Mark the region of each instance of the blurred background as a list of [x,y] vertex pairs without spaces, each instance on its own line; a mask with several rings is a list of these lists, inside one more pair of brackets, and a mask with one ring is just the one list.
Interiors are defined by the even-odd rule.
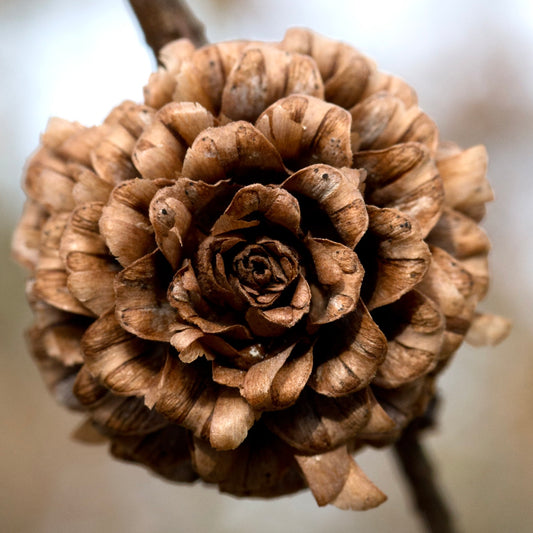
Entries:
[[[240,38],[280,40],[288,26],[306,26],[355,46],[378,63],[380,68],[401,76],[417,89],[422,108],[438,122],[443,139],[452,139],[463,145],[486,144],[490,157],[489,176],[497,196],[484,223],[493,241],[492,264],[493,284],[483,309],[511,317],[515,325],[511,337],[496,349],[462,348],[440,382],[443,401],[440,429],[426,439],[462,532],[530,532],[533,528],[533,416],[532,302],[533,298],[533,207],[532,157],[533,135],[533,5],[532,1],[430,0],[327,0],[196,0],[190,3],[206,27],[210,41]],[[24,296],[24,272],[9,259],[10,238],[23,203],[20,181],[25,158],[34,150],[49,116],[56,115],[88,125],[98,124],[112,107],[124,99],[142,100],[142,88],[154,64],[127,3],[121,0],[74,2],[63,0],[0,0],[0,185],[1,253],[0,345],[2,365],[0,376],[0,530],[10,533],[103,532],[128,533],[193,531],[232,532],[382,532],[411,533],[421,530],[390,451],[366,451],[357,458],[364,470],[390,497],[378,510],[352,514],[332,508],[319,509],[309,492],[273,501],[239,500],[198,485],[191,487],[168,484],[138,467],[111,460],[104,447],[77,444],[68,438],[80,419],[56,405],[46,391],[24,345],[23,332],[31,320]]]

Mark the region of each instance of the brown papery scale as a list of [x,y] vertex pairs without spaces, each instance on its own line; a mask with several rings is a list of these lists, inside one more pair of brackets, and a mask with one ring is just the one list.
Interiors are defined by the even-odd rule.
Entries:
[[319,505],[331,504],[344,509],[369,509],[386,499],[353,459],[353,453],[367,445],[379,447],[393,444],[434,398],[436,379],[468,334],[477,345],[503,338],[508,324],[495,316],[478,314],[476,307],[487,291],[489,240],[478,224],[493,193],[486,179],[486,153],[482,145],[467,149],[440,141],[436,124],[418,107],[415,92],[402,80],[377,70],[375,64],[350,46],[302,29],[291,29],[280,43],[228,42],[196,48],[187,39],[170,42],[160,52],[161,67],[147,82],[144,105],[126,101],[113,109],[102,125],[90,128],[53,118],[26,168],[24,186],[28,199],[12,245],[17,260],[29,269],[28,295],[36,320],[29,333],[32,352],[49,388],[64,405],[83,412],[87,421],[77,436],[94,439],[94,430],[110,442],[113,455],[142,464],[173,481],[191,482],[199,478],[237,496],[274,497],[309,487]]

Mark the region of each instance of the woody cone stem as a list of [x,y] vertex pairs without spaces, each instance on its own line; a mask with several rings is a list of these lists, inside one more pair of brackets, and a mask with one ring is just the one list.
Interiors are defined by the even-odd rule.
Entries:
[[187,38],[196,46],[201,46],[207,43],[204,31],[204,27],[184,1],[180,0],[130,0],[131,6],[140,24],[148,44],[153,51],[156,59],[158,58],[160,49],[167,43],[180,38]]
[[411,494],[417,510],[429,533],[455,533],[455,529],[451,513],[442,493],[438,486],[434,470],[427,453],[422,446],[418,429],[414,427],[408,427],[403,433],[399,440],[395,443],[394,450],[406,480],[409,485]]

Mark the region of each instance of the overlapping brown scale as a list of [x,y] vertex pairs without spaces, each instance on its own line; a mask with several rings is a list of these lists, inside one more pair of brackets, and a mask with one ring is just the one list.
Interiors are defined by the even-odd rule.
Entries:
[[183,139],[187,146],[192,145],[196,137],[204,130],[208,128],[217,126],[218,122],[212,114],[198,103],[188,102],[176,102],[165,105],[157,114],[155,120],[160,120],[173,134]]
[[427,146],[431,153],[435,152],[438,142],[438,130],[434,122],[416,106],[406,107],[402,100],[385,92],[378,92],[364,99],[350,110],[352,118],[352,148],[353,152],[372,149],[376,150],[386,148],[399,143],[416,142]]
[[150,180],[134,179],[121,184],[114,189],[107,204],[103,209],[99,224],[99,230],[112,254],[122,266],[126,266],[150,252],[156,247],[154,236],[154,230],[149,219],[149,209],[150,203],[157,191],[171,183],[165,180]]
[[220,181],[214,184],[208,184],[202,181],[196,181],[181,177],[173,186],[166,187],[156,193],[150,205],[150,221],[155,233],[155,238],[158,246],[174,269],[179,267],[181,260],[183,248],[190,244],[189,248],[196,248],[200,232],[208,233],[213,224],[222,213],[232,197],[232,193],[237,189],[236,185],[226,181]]
[[347,45],[338,56],[334,72],[324,80],[325,96],[326,100],[330,101],[347,109],[354,105],[362,96],[375,66],[370,60],[349,47]]
[[107,182],[115,185],[124,181],[135,178],[138,174],[131,160],[131,155],[137,139],[125,128],[118,124],[108,127],[109,130],[91,151],[91,165],[97,175]]
[[482,300],[486,295],[489,287],[489,280],[490,276],[489,267],[489,260],[488,253],[481,253],[481,254],[462,259],[461,262],[462,266],[472,275],[475,285],[475,291],[478,301]]
[[68,170],[75,183],[71,193],[74,201],[77,206],[90,202],[106,202],[113,188],[113,184],[103,180],[101,177],[92,170],[80,164],[72,163],[68,165]]
[[28,197],[34,200],[44,207],[48,212],[65,212],[71,210],[74,206],[74,201],[72,196],[72,192],[74,185],[74,181],[70,175],[65,161],[59,158],[46,148],[41,148],[31,159],[26,170],[24,185],[25,191]]
[[41,138],[42,145],[53,152],[56,156],[66,161],[79,163],[88,167],[91,165],[91,153],[93,149],[102,139],[109,130],[108,125],[87,128],[77,123],[73,123],[59,118],[54,118],[49,121],[46,129]]
[[85,328],[87,327],[87,323],[78,319],[69,317],[60,322],[55,323],[40,331],[41,340],[48,356],[58,360],[67,366],[83,363],[82,351],[80,345],[80,340]]
[[239,448],[229,451],[216,451],[204,440],[197,438],[191,440],[191,459],[195,470],[203,480],[209,483],[216,483],[221,491],[240,496],[248,496],[273,497],[291,493],[301,489],[304,483],[291,451],[282,441],[267,431],[260,425],[256,424],[244,442]]
[[[288,295],[286,290],[298,275],[299,271],[298,261],[299,257],[294,249],[277,241],[263,238],[252,244],[245,244],[246,240],[239,246],[225,254],[230,267],[228,281],[233,290],[244,298],[248,305],[256,309],[267,310],[273,306],[282,295]],[[295,301],[305,303],[305,298],[303,294],[295,296]],[[305,291],[305,286],[301,286],[299,292]],[[218,273],[224,276],[224,271]]]
[[67,367],[77,366],[83,363],[83,353],[81,347],[81,337],[92,320],[85,317],[60,310],[32,297],[32,292],[30,288],[29,296],[35,321],[30,334],[32,346],[39,351],[46,357],[57,361]]
[[476,292],[476,285],[472,276],[457,259],[438,247],[431,246],[432,260],[426,276],[416,288],[437,303],[445,317],[446,323],[444,340],[440,355],[444,362],[455,352],[461,343],[470,325],[478,299]]
[[160,197],[171,197],[182,203],[193,216],[196,224],[203,232],[208,233],[213,224],[226,208],[234,194],[238,190],[239,186],[226,180],[213,183],[209,183],[199,180],[192,180],[182,176],[175,184],[158,193],[154,202]]
[[489,313],[475,313],[473,320],[466,336],[466,341],[473,346],[493,346],[504,340],[509,334],[511,329],[511,325],[510,321],[503,317]]
[[205,298],[214,303],[224,303],[225,306],[229,306],[237,310],[244,310],[246,306],[247,302],[245,297],[238,288],[231,284],[229,277],[231,273],[226,268],[224,257],[234,246],[242,245],[247,241],[241,236],[236,236],[209,237],[204,240],[199,247],[196,258],[198,269],[198,283],[202,294]]
[[136,168],[143,178],[153,180],[162,178],[171,180],[175,180],[180,176],[183,160],[187,147],[178,139],[173,134],[161,121],[156,120],[144,131],[137,141],[132,157],[133,162]]
[[200,342],[205,339],[206,335],[198,327],[187,325],[183,325],[175,332],[170,341],[173,347],[177,350],[180,360],[185,363],[190,363],[201,357],[214,361],[216,356]]
[[[229,373],[225,373],[216,369],[217,377],[216,382],[225,385],[232,387],[242,387],[242,381],[240,377],[244,375],[239,372],[233,372],[233,370],[241,370],[245,371],[269,356],[269,350],[273,349],[262,339],[249,339],[245,342],[239,342],[239,339],[234,340],[230,338],[225,339],[222,335],[203,335],[201,342],[206,358],[212,359],[216,364],[219,360],[221,365],[229,365],[226,367],[232,371]],[[226,383],[226,379],[232,383]]]
[[360,100],[362,100],[373,94],[384,91],[390,95],[401,100],[407,109],[418,104],[418,99],[415,90],[402,79],[387,73],[375,70],[371,75],[365,90]]
[[131,396],[125,397],[115,395],[108,393],[94,405],[89,406],[90,414],[92,422],[97,425],[99,431],[109,436],[132,436],[145,435],[168,426],[168,421],[159,413],[146,407],[142,398],[138,398]]
[[[201,48],[192,54],[189,61],[183,62],[178,69],[175,69],[176,85],[173,97],[176,101],[197,102],[211,111],[218,114],[222,92],[225,80],[227,74],[223,57],[220,52],[220,46],[215,45]],[[244,43],[240,43],[233,48],[240,51],[244,47]]]
[[369,398],[365,390],[337,398],[326,397],[306,388],[300,395],[295,404],[285,410],[262,414],[262,419],[271,431],[300,453],[306,455],[312,455],[327,452],[347,442],[356,436],[359,430],[365,426],[370,417]]
[[244,383],[244,379],[247,371],[244,369],[231,367],[218,363],[215,358],[212,362],[212,378],[214,382],[233,388],[241,388]]
[[109,257],[94,256],[93,255],[74,252],[68,256],[67,262],[68,276],[67,285],[69,290],[82,304],[93,312],[96,316],[100,315],[114,305],[114,301],[113,284],[116,274],[119,270],[119,265]]
[[[359,190],[360,183],[364,178],[363,171],[345,168],[339,170],[327,165],[320,164],[307,167],[291,175],[281,186],[296,196],[313,202],[316,213],[325,214],[328,218],[335,232],[339,236],[342,243],[351,248],[355,247],[365,232],[368,226],[368,217],[365,207],[365,202]],[[310,211],[304,213],[304,225],[309,225],[318,215]],[[317,238],[321,236],[311,225],[311,230]],[[321,224],[324,230],[325,224]]]
[[402,102],[385,92],[379,92],[370,96],[359,103],[350,110],[352,121],[352,147],[354,152],[372,149],[378,149],[394,145],[403,132],[417,113],[417,109],[411,108],[408,113],[398,109]]
[[445,208],[439,221],[428,236],[428,242],[444,250],[461,261],[462,266],[473,276],[476,284],[476,290],[480,300],[484,297],[488,288],[489,277],[488,264],[488,253],[490,249],[490,242],[485,232],[469,217],[459,212],[449,208]]
[[147,403],[171,420],[192,431],[195,436],[207,439],[213,448],[223,450],[234,449],[239,446],[254,423],[255,417],[252,409],[236,390],[220,387],[211,381],[209,373],[202,373],[195,365],[182,363],[177,357],[170,354],[160,375],[157,386],[147,398]]
[[229,74],[222,95],[221,114],[233,120],[245,120],[253,123],[261,113],[270,105],[282,98],[291,94],[303,94],[323,98],[324,90],[320,74],[314,61],[307,56],[288,53],[269,46],[257,46],[249,45],[242,53]]
[[166,187],[155,195],[150,205],[150,221],[155,233],[155,237],[158,247],[163,253],[170,264],[175,270],[180,264],[185,237],[189,230],[192,222],[192,215],[183,203],[176,197],[175,192],[172,187]]
[[71,294],[86,307],[98,316],[114,305],[114,299],[113,283],[116,273],[120,270],[120,266],[111,256],[99,231],[98,223],[102,212],[102,204],[97,202],[83,205],[74,210],[68,221],[60,243],[60,253],[68,274],[67,286]]
[[[431,401],[435,397],[435,379],[433,375],[421,377],[407,384],[396,388],[384,389],[377,387],[373,387],[374,394],[388,416],[394,421],[398,428],[403,430],[411,420],[425,414]],[[382,441],[379,436],[375,436],[371,441],[381,444],[387,444],[387,439],[386,435]]]
[[473,293],[474,286],[472,276],[464,269],[459,261],[443,250],[435,246],[431,246],[432,262],[427,274],[419,286],[421,290],[437,302],[446,316],[453,316],[461,313]]
[[197,102],[217,116],[220,111],[223,88],[232,68],[241,56],[242,52],[250,43],[243,41],[233,41],[204,47],[194,52],[188,61],[184,61],[175,72],[176,86],[173,96],[174,101],[184,101]]
[[81,333],[90,323],[89,319],[54,308],[35,296],[32,286],[34,282],[29,282],[27,289],[28,298],[35,316],[35,322],[27,333],[28,344],[33,357],[38,366],[44,382],[55,397],[57,401],[69,408],[80,409],[80,405],[72,391],[72,386],[83,359],[80,343]]
[[372,206],[367,206],[369,217],[369,229],[357,251],[365,269],[365,281],[363,287],[363,299],[370,310],[393,302],[413,288],[424,276],[429,266],[431,255],[415,224],[398,210],[386,208],[382,209]]
[[385,337],[370,315],[363,303],[359,301],[354,311],[341,319],[322,327],[314,347],[314,366],[309,385],[318,393],[332,397],[338,397],[350,394],[366,387],[374,377],[379,366],[383,361],[387,352],[387,343]]
[[38,261],[42,227],[45,223],[49,215],[45,209],[36,201],[29,199],[25,202],[22,215],[13,235],[11,248],[14,259],[32,272],[34,270]]
[[133,152],[133,162],[144,178],[149,179],[165,178],[174,180],[179,177],[186,150],[191,145],[198,134],[207,128],[215,126],[217,122],[213,115],[198,103],[185,102],[181,103],[170,103],[164,106],[155,116],[150,124],[143,130],[138,139]]
[[174,73],[178,72],[183,62],[189,60],[195,52],[195,47],[188,39],[182,38],[169,42],[159,50],[159,60],[169,73]]
[[258,182],[279,183],[287,174],[279,153],[271,143],[250,122],[238,121],[216,128],[209,128],[198,136],[186,155],[183,164],[182,173],[185,177],[195,180],[200,180],[210,183],[215,183],[220,180],[231,178],[239,182],[250,183]]
[[160,475],[173,481],[192,483],[199,475],[192,469],[188,444],[188,432],[180,426],[173,424],[145,435],[121,436],[114,436],[111,442],[111,453],[122,460],[143,464]]
[[99,379],[101,383],[114,392],[121,395],[143,396],[149,393],[156,384],[166,357],[166,352],[162,345],[141,339],[123,329],[115,314],[113,308],[95,321],[86,331],[82,340],[82,346],[85,357],[85,362],[90,372]]
[[209,442],[212,447],[217,450],[231,450],[236,448],[243,442],[247,435],[248,431],[253,425],[255,421],[255,413],[253,408],[246,400],[242,398],[237,390],[223,387],[220,391],[215,403],[209,424]]
[[[70,122],[65,125],[61,122],[52,121],[48,131],[44,134],[47,139],[47,147],[41,149],[31,160],[27,172],[25,183],[28,195],[35,196],[36,200],[52,212],[62,211],[72,209],[74,205],[89,201],[104,201],[109,194],[113,182],[109,176],[111,183],[107,182],[91,170],[91,155],[95,146],[103,145],[104,141],[110,143],[114,140],[113,134],[119,126],[113,128],[108,125],[90,129],[80,127],[75,129],[75,137],[83,138],[88,137],[90,141],[80,146],[74,145],[67,150],[62,149],[65,144],[72,141],[70,137],[64,138],[63,127],[67,128],[67,133],[72,130]],[[120,127],[125,137],[131,141],[131,135]],[[128,158],[121,151],[122,157]],[[110,140],[106,141],[106,135]],[[120,140],[115,141],[120,144]]]
[[68,275],[59,250],[61,239],[69,217],[69,213],[62,213],[50,217],[43,227],[38,260],[35,273],[35,283],[32,287],[33,296],[41,299],[56,308],[78,314],[92,316],[92,312],[78,301],[69,291],[67,285]]
[[492,201],[494,197],[492,189],[486,177],[487,165],[487,155],[485,147],[481,145],[475,146],[462,151],[457,145],[447,144],[440,147],[437,156],[437,166],[444,185],[446,205],[470,217],[478,222],[482,219],[485,213],[485,203]]
[[[266,309],[272,306],[282,294],[287,294],[286,290],[299,275],[299,255],[295,249],[278,241],[263,236],[254,243],[248,244],[243,242],[241,247],[237,248],[232,258],[228,257],[231,262],[230,285],[242,295],[252,307],[259,309]],[[305,304],[303,278],[300,274],[298,285],[303,285],[295,291],[303,294],[294,295],[297,301]]]
[[388,343],[387,355],[380,366],[372,384],[385,388],[395,388],[411,382],[428,373],[435,368],[438,362],[444,338],[444,318],[438,306],[429,298],[420,292],[413,290],[404,295],[400,299],[389,305],[381,308],[374,313],[374,318],[387,337]]
[[133,263],[120,272],[115,281],[116,307],[116,315],[124,329],[141,338],[155,341],[168,342],[179,324],[177,312],[169,303],[167,299],[167,290],[173,274],[167,262],[160,252],[156,250]]
[[354,155],[353,161],[354,167],[363,168],[368,172],[365,182],[365,198],[367,203],[381,207],[393,207],[415,219],[418,223],[423,237],[427,235],[439,218],[442,211],[444,192],[442,181],[427,148],[417,143],[407,143],[380,150],[359,152]]
[[150,75],[148,83],[144,88],[144,93],[145,103],[149,106],[157,109],[171,101],[176,87],[176,82],[175,75],[179,70],[182,63],[191,57],[195,50],[194,45],[187,39],[179,39],[169,43],[162,48],[159,53],[159,58],[163,66]]
[[[184,265],[175,275],[168,289],[168,299],[170,303],[177,311],[181,322],[192,324],[198,328],[205,334],[223,334],[231,338],[244,339],[251,339],[250,331],[243,325],[238,323],[232,313],[220,314],[204,298],[194,271],[188,259]],[[170,343],[175,344],[176,339],[172,338]]]
[[96,404],[109,393],[108,389],[101,384],[98,379],[93,376],[86,365],[84,365],[80,368],[73,386],[73,391],[81,405],[88,407],[92,406]]
[[299,455],[294,456],[319,506],[330,504],[342,509],[359,510],[364,510],[376,507],[385,501],[386,497],[367,477],[351,456],[345,445],[337,449],[313,456]]
[[[291,296],[288,305],[272,306],[267,309],[251,306],[246,313],[246,321],[253,334],[265,337],[272,337],[281,335],[294,326],[307,315],[310,309],[311,295],[311,290],[308,283],[301,273],[295,283],[296,285]],[[288,293],[290,289],[285,289],[284,293]]]
[[350,132],[351,118],[349,113],[345,110],[315,97],[300,95],[292,95],[277,101],[262,113],[256,121],[256,126],[278,150],[287,166],[296,168],[300,168],[317,162],[321,162],[338,168],[351,166],[352,156],[350,144]]
[[73,252],[80,252],[95,255],[108,255],[108,249],[104,240],[100,234],[98,225],[102,212],[103,204],[99,202],[95,202],[85,204],[75,209],[68,218],[65,229],[61,236],[59,252],[64,263],[66,262],[68,255]]
[[316,278],[316,283],[311,282],[311,291],[312,297],[309,317],[312,324],[326,324],[339,319],[354,310],[358,302],[364,271],[356,253],[351,249],[343,245],[327,239],[316,239],[308,236],[304,241],[312,257]]
[[126,129],[134,139],[138,138],[146,127],[150,125],[153,120],[156,111],[151,107],[139,104],[132,101],[126,100],[112,110],[103,123],[113,125],[119,125]]
[[298,28],[292,28],[287,31],[283,40],[280,44],[281,48],[290,52],[303,54],[311,56],[316,62],[324,83],[325,99],[344,108],[350,108],[360,99],[366,88],[369,78],[375,69],[374,63],[347,44],[329,39],[306,29]]
[[159,67],[157,71],[151,73],[147,84],[143,89],[144,101],[146,105],[156,109],[160,108],[172,101],[172,100],[176,86],[176,77],[163,67]]
[[211,230],[211,234],[215,236],[229,232],[256,227],[266,221],[274,225],[288,229],[292,234],[300,235],[300,209],[296,198],[282,188],[257,184],[252,184],[242,188],[235,195],[223,214],[215,223]]
[[459,212],[449,208],[444,208],[443,212],[439,220],[429,235],[427,241],[441,248],[458,259],[462,260],[481,255],[486,255],[490,249],[490,242],[484,230],[479,226],[469,217]]
[[277,354],[254,365],[248,370],[244,378],[241,390],[241,394],[252,407],[257,410],[277,410],[284,409],[295,403],[306,384],[313,366],[312,347],[303,343],[297,343],[291,345]]
[[370,415],[367,424],[358,433],[356,439],[351,447],[355,448],[362,443],[368,443],[374,446],[379,447],[391,444],[396,441],[400,434],[402,428],[398,422],[390,416],[377,399],[373,391],[373,387],[368,387],[367,391],[369,398],[369,404]]
[[79,410],[81,407],[72,390],[73,385],[77,372],[80,367],[80,364],[67,365],[55,357],[51,357],[48,353],[49,347],[44,344],[43,339],[43,331],[34,325],[27,331],[27,337],[30,350],[40,372],[42,378],[46,386],[53,395],[57,402],[70,409]]
[[77,122],[73,122],[57,117],[51,117],[48,122],[45,131],[41,136],[41,144],[51,150],[59,150],[62,144],[69,141],[73,137],[77,137],[80,133],[84,132],[87,128]]

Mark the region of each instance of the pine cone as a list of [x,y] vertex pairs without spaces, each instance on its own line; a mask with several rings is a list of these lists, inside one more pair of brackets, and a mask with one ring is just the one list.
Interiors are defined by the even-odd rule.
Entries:
[[[200,478],[234,495],[271,497],[310,487],[319,505],[331,503],[342,508],[367,509],[386,499],[358,467],[351,454],[365,445],[382,446],[393,443],[413,418],[423,415],[435,393],[434,380],[464,339],[487,288],[488,237],[477,225],[492,194],[486,178],[486,152],[481,145],[464,151],[452,144],[440,144],[435,123],[418,108],[415,93],[404,81],[378,71],[371,61],[347,45],[295,28],[279,43],[229,42],[195,49],[187,39],[174,42],[162,49],[160,68],[145,87],[145,105],[126,102],[115,108],[101,126],[89,128],[57,119],[52,120],[25,172],[27,203],[14,239],[14,254],[32,273],[27,289],[36,320],[29,333],[31,349],[49,387],[63,404],[85,412],[91,425],[110,441],[113,455],[143,464],[169,479],[186,482]],[[487,321],[480,320],[476,335],[483,337]]]

